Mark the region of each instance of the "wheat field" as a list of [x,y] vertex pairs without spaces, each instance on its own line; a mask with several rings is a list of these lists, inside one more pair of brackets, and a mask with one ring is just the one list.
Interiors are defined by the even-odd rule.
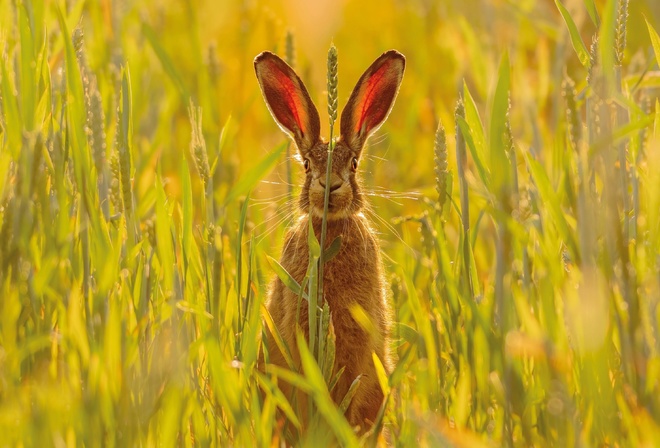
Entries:
[[[542,0],[388,1],[29,0],[0,0],[0,446],[575,446],[660,447],[660,4],[655,0]],[[362,436],[352,430],[339,406],[330,400],[328,379],[318,364],[319,352],[300,341],[304,370],[258,366],[265,327],[270,324],[264,305],[270,280],[288,274],[277,264],[286,227],[294,221],[303,170],[294,145],[278,129],[264,104],[253,69],[254,56],[267,49],[278,54],[298,71],[321,113],[322,133],[328,139],[326,55],[333,44],[338,54],[338,101],[340,111],[361,73],[384,51],[395,48],[406,56],[406,73],[389,119],[369,141],[359,169],[370,205],[367,213],[381,240],[389,300],[394,310],[392,336],[397,365],[389,376],[380,366],[379,382],[385,397],[373,431]],[[284,381],[311,396],[307,427],[297,403],[279,389]],[[333,344],[331,333],[318,335]]]

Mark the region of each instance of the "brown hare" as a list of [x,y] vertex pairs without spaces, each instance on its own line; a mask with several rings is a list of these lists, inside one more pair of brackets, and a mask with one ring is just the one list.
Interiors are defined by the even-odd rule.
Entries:
[[[294,140],[303,163],[305,178],[299,202],[301,216],[286,235],[280,264],[301,284],[308,265],[308,220],[312,218],[316,236],[320,238],[325,188],[330,188],[326,245],[341,235],[340,252],[325,265],[324,280],[325,299],[330,309],[336,337],[335,373],[344,366],[344,372],[331,394],[336,403],[340,402],[357,376],[362,375],[357,391],[346,413],[349,423],[363,432],[371,427],[384,400],[372,359],[372,352],[376,352],[389,374],[393,363],[389,347],[389,331],[391,311],[386,298],[378,239],[362,211],[365,201],[358,182],[358,168],[362,150],[368,137],[385,121],[393,105],[404,73],[405,57],[393,49],[378,57],[358,81],[341,115],[340,136],[334,149],[330,184],[325,186],[328,143],[321,138],[319,115],[303,83],[291,67],[273,53],[265,52],[257,56],[254,62],[256,74],[266,103],[277,124]],[[296,343],[296,327],[308,334],[307,304],[304,300],[297,314],[298,296],[276,278],[270,288],[267,307],[281,335],[290,348],[295,361],[299,362]],[[353,319],[350,309],[353,304],[360,305],[372,321],[375,332],[367,332]],[[287,366],[270,333],[268,343],[271,363]]]

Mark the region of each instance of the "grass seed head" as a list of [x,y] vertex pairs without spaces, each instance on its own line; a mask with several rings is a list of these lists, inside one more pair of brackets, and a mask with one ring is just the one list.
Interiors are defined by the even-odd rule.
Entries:
[[78,27],[72,32],[72,41],[79,67],[85,93],[87,96],[89,89],[91,80],[90,79],[90,72],[84,48],[84,34],[82,28]]
[[447,188],[448,166],[447,156],[446,133],[441,121],[439,121],[435,136],[434,146],[436,183],[436,190],[438,194],[438,204],[441,211],[447,199]]
[[98,172],[102,172],[106,155],[106,136],[104,126],[104,115],[101,95],[94,81],[88,96],[88,134],[93,153],[95,165]]
[[581,124],[576,101],[576,96],[577,94],[574,81],[566,75],[562,83],[562,93],[566,106],[566,118],[568,135],[573,148],[577,150],[579,142],[581,138],[581,130],[582,124]]
[[504,146],[506,154],[511,158],[515,157],[514,151],[513,134],[511,123],[510,115],[511,107],[511,100],[509,95],[506,117],[504,133],[503,137]]
[[337,116],[337,100],[338,96],[337,92],[338,78],[337,74],[338,70],[338,60],[336,47],[332,44],[328,52],[327,63],[327,81],[328,103],[328,112],[330,120],[330,125],[332,126],[336,120]]
[[619,0],[618,5],[617,13],[615,47],[615,59],[616,65],[621,65],[623,61],[624,53],[626,45],[626,29],[628,17],[628,8],[629,0]]
[[130,180],[131,164],[130,152],[121,135],[121,117],[119,109],[117,111],[117,123],[115,141],[115,146],[116,150],[114,156],[116,155],[116,161],[111,161],[117,164],[112,167],[113,175],[113,181],[117,181],[118,188],[121,193],[121,210],[129,215],[133,209],[131,179]]
[[189,107],[189,114],[192,131],[191,136],[190,148],[197,171],[205,186],[208,185],[210,178],[210,168],[207,151],[202,129],[202,111],[201,107],[195,107],[191,100]]
[[123,203],[121,195],[121,181],[119,157],[117,151],[113,151],[110,157],[110,169],[111,173],[110,190],[109,194],[111,202],[115,211],[118,212],[124,212]]

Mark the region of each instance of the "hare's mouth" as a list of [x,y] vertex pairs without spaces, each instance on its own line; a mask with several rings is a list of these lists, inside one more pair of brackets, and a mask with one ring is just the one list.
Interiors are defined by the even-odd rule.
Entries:
[[[349,211],[352,199],[352,194],[348,191],[341,191],[344,189],[339,189],[330,193],[328,205],[328,218],[332,219],[336,219],[345,217]],[[310,192],[310,207],[313,214],[318,217],[322,217],[324,210],[324,190],[320,189],[319,191],[314,191]]]

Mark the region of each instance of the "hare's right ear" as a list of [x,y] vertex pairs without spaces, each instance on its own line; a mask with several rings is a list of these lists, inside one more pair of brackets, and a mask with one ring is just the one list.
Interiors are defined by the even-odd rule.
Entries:
[[368,138],[384,122],[392,108],[402,80],[405,68],[405,57],[394,49],[384,53],[371,64],[358,81],[341,115],[341,136],[351,149],[359,153]]
[[254,61],[255,72],[266,103],[273,117],[283,131],[292,136],[300,152],[304,153],[311,149],[320,139],[320,121],[318,113],[303,83],[290,66],[280,58],[271,52],[263,52],[256,57]]

